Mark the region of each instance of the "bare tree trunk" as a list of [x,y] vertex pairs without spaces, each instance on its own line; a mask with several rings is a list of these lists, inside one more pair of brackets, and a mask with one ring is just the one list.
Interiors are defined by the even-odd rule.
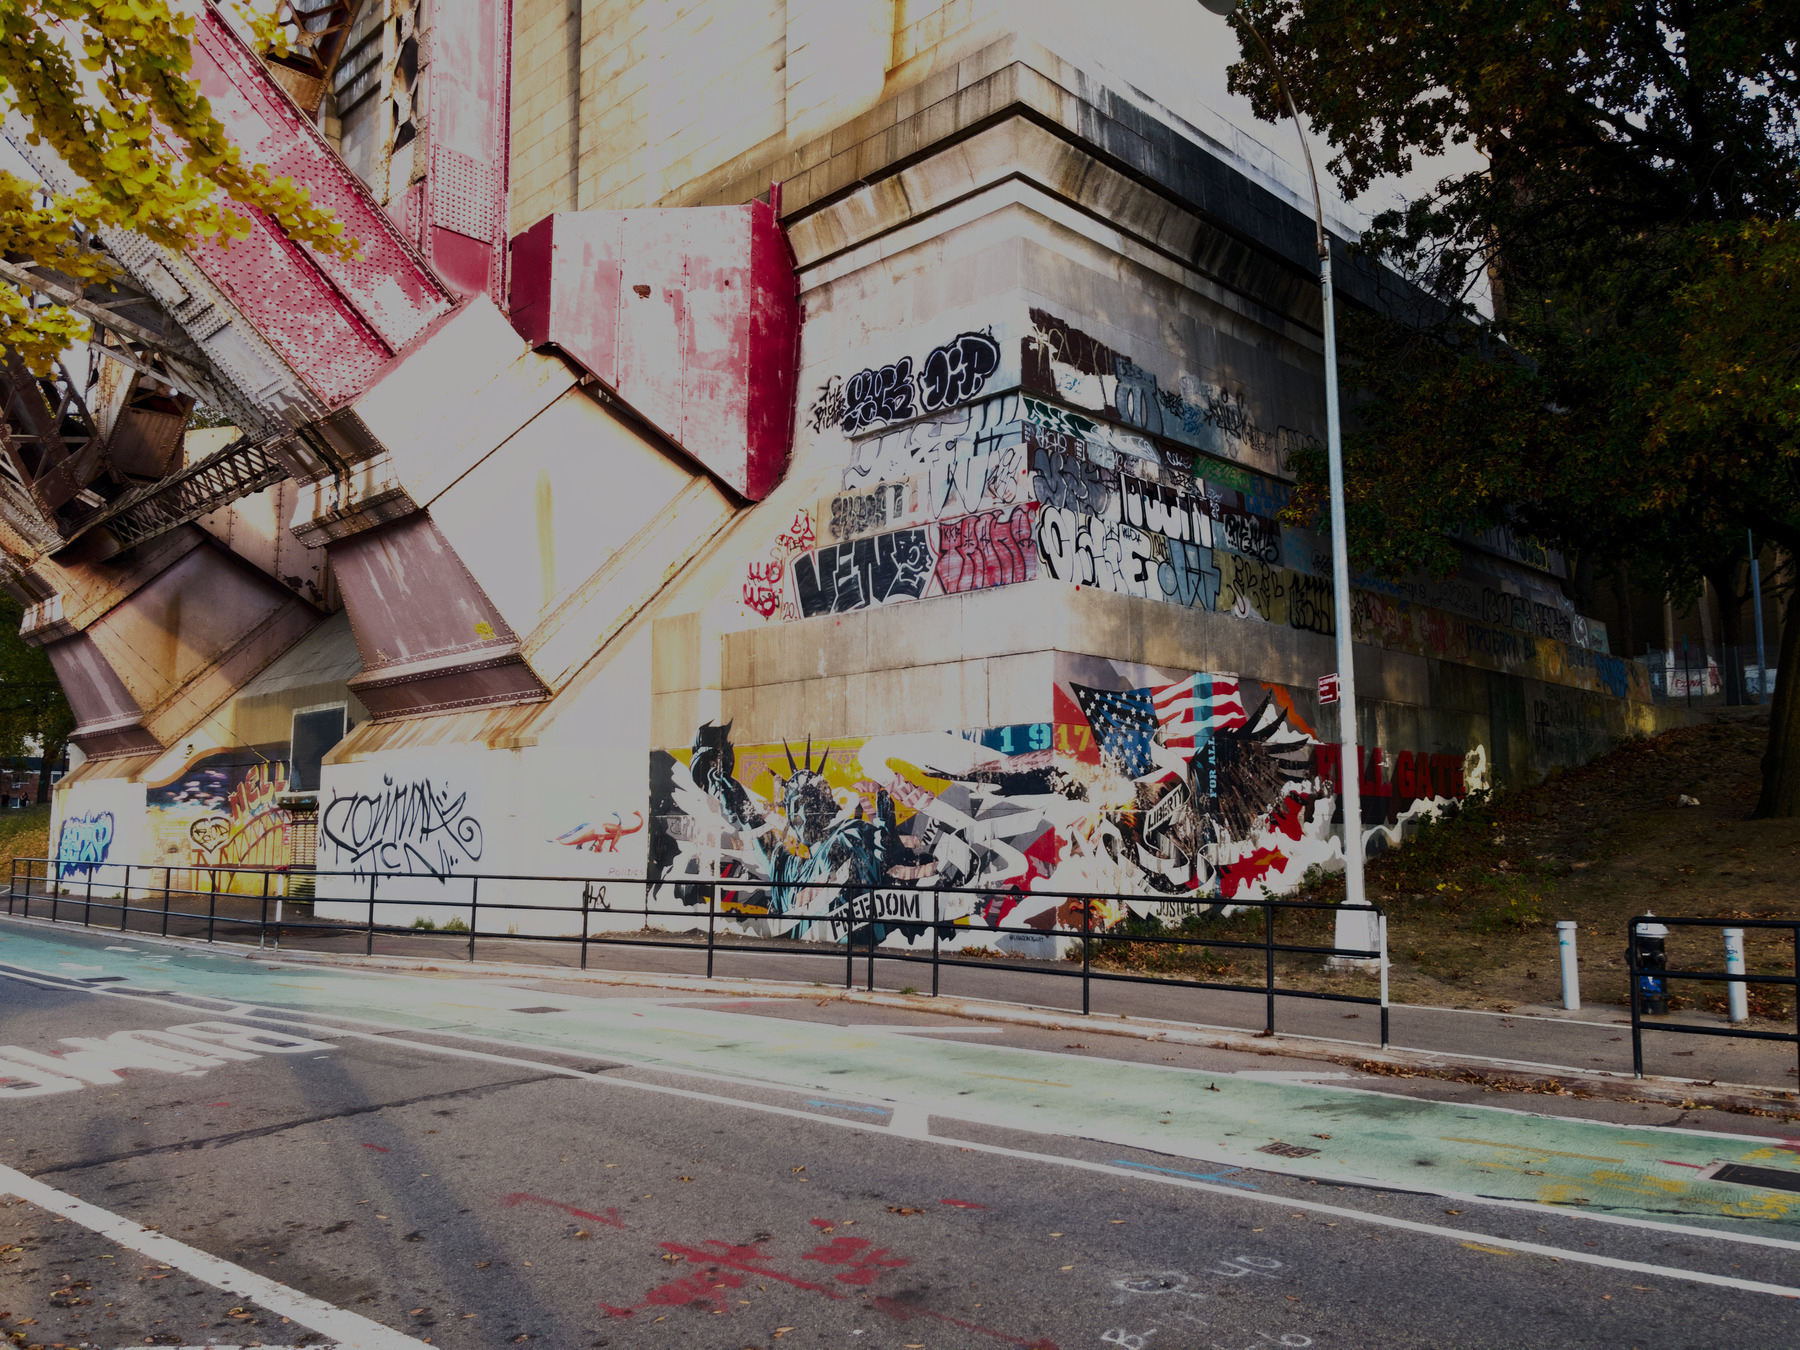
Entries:
[[1743,643],[1743,631],[1744,588],[1739,579],[1747,570],[1747,564],[1738,559],[1723,561],[1708,569],[1706,573],[1718,605],[1720,621],[1721,640],[1727,647],[1741,647]]
[[1768,744],[1763,761],[1763,784],[1755,815],[1759,818],[1790,818],[1800,815],[1800,691],[1794,687],[1800,676],[1800,623],[1791,618],[1782,625],[1777,677],[1771,712]]
[[1596,581],[1596,562],[1593,549],[1585,546],[1576,554],[1565,591],[1578,613],[1584,616],[1591,614],[1594,604]]
[[51,799],[51,777],[54,767],[64,755],[68,742],[66,737],[59,740],[45,744],[42,749],[36,799],[38,804],[47,804]]
[[1620,618],[1620,632],[1616,640],[1609,643],[1613,648],[1613,654],[1629,658],[1637,654],[1628,570],[1622,559],[1615,563],[1612,580],[1612,587]]

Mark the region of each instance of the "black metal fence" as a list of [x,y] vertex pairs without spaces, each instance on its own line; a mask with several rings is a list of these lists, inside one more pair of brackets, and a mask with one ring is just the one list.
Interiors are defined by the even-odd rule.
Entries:
[[[1641,659],[1647,664],[1653,702],[1697,707],[1757,705],[1771,702],[1776,670],[1761,663],[1756,647],[1715,645],[1710,650],[1700,645],[1691,645],[1685,642],[1673,649],[1649,648]],[[1775,652],[1765,651],[1764,656],[1773,657]]]
[[[1631,1020],[1634,1074],[1643,1078],[1643,1031],[1790,1042],[1797,1046],[1797,1063],[1800,1067],[1800,920],[1691,918],[1642,915],[1630,920],[1626,930],[1626,950]],[[1791,1032],[1762,1031],[1732,1026],[1718,1027],[1676,1022],[1644,1021],[1645,980],[1660,981],[1665,998],[1670,980],[1773,985],[1790,987],[1796,991],[1795,1030]],[[1788,931],[1795,939],[1794,972],[1788,975],[1754,974],[1747,971],[1699,971],[1671,969],[1654,961],[1646,963],[1638,935],[1638,924],[1671,928],[1746,929],[1779,929]]]
[[[739,879],[577,877],[506,874],[456,874],[440,880],[466,894],[435,899],[418,894],[426,877],[316,870],[79,863],[23,858],[13,860],[7,913],[142,933],[279,945],[283,936],[356,940],[372,955],[377,936],[466,941],[466,960],[475,961],[477,941],[575,945],[584,970],[591,946],[671,949],[705,954],[705,975],[712,979],[717,955],[814,955],[825,942],[843,945],[845,989],[854,987],[858,962],[872,991],[877,963],[930,967],[931,994],[937,997],[943,968],[1002,970],[1081,981],[1082,1013],[1089,1014],[1096,981],[1262,995],[1265,1003],[1264,1032],[1275,1033],[1277,998],[1319,1000],[1379,1007],[1381,1046],[1389,1045],[1385,912],[1367,907],[1381,941],[1369,950],[1276,941],[1279,914],[1339,910],[1327,903],[1262,899],[1230,901],[1232,910],[1262,912],[1260,935],[1236,936],[1218,902],[1116,893],[1024,892],[968,887],[804,887],[809,896],[828,896],[826,906],[774,916],[794,932],[773,938],[734,931],[761,916],[744,900],[769,888]],[[1110,944],[1214,948],[1260,958],[1258,983],[1196,979],[1095,968]],[[1279,987],[1275,978],[1278,954],[1378,962],[1380,996]],[[972,934],[1066,940],[1080,955],[1060,960],[970,954],[961,941]],[[1164,924],[1157,932],[1106,920],[1104,911],[1151,899],[1203,925]],[[1058,901],[1050,924],[1006,924],[1007,911],[1023,899]],[[506,896],[523,889],[569,888],[573,903],[535,903]],[[381,922],[383,905],[443,913],[444,921]],[[317,905],[362,908],[361,922],[317,918]],[[542,929],[566,923],[566,931],[518,932],[521,918]],[[636,931],[617,926],[632,915],[642,922]],[[885,944],[892,932],[903,936],[906,947]]]

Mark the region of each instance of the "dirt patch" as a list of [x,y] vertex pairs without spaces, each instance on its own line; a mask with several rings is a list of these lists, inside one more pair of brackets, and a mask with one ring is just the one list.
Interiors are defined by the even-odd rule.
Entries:
[[[1753,820],[1767,721],[1734,718],[1622,746],[1591,764],[1465,809],[1368,863],[1368,897],[1389,914],[1390,994],[1395,1002],[1507,1011],[1514,1005],[1555,1003],[1560,999],[1556,920],[1579,921],[1583,1001],[1626,1005],[1625,932],[1629,919],[1643,912],[1730,920],[1800,917],[1800,820]],[[1260,982],[1265,957],[1221,942],[1262,940],[1261,913],[1189,922],[1182,947],[1113,943],[1099,962],[1109,967],[1214,980]],[[1363,975],[1328,973],[1317,956],[1285,956],[1276,962],[1282,984],[1370,993],[1374,982]],[[1672,968],[1724,969],[1718,929],[1673,930],[1667,944]],[[1794,975],[1794,944],[1788,934],[1750,929],[1746,934],[1747,962],[1753,973]],[[1793,1027],[1793,988],[1750,985],[1753,1025]],[[1332,915],[1285,913],[1277,924],[1277,941],[1331,945]],[[1724,985],[1677,984],[1674,1008],[1725,1009]],[[1320,879],[1292,898],[1337,903],[1343,895],[1342,875]]]

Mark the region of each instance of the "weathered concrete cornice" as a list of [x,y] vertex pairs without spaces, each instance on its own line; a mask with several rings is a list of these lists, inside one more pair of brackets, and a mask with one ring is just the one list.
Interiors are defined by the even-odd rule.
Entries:
[[965,138],[804,216],[789,228],[804,285],[815,285],[820,272],[850,271],[866,262],[864,255],[904,247],[910,237],[953,226],[975,209],[998,210],[1015,203],[1113,241],[1120,235],[1149,256],[1153,266],[1293,340],[1316,347],[1323,315],[1316,283],[1108,164],[1085,146],[1022,114],[1009,113]]
[[[772,178],[782,181],[784,223],[796,232],[809,216],[947,150],[1008,118],[1028,118],[1113,171],[1161,197],[1261,262],[1242,278],[1211,273],[1279,309],[1279,295],[1259,293],[1277,274],[1285,279],[1274,290],[1291,294],[1296,286],[1311,287],[1317,264],[1311,216],[1231,166],[1222,147],[1212,148],[1031,43],[1007,38],[909,88],[832,132],[790,152],[770,154],[768,142],[664,199],[667,205],[736,202],[758,195]],[[1334,278],[1346,298],[1370,307],[1388,308],[1407,289],[1398,278],[1344,252],[1344,241],[1334,235]],[[1201,270],[1235,261],[1210,240],[1190,261]]]

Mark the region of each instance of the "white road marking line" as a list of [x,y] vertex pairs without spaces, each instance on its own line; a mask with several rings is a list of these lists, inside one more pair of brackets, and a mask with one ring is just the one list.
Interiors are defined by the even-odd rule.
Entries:
[[[1463,1242],[1475,1241],[1570,1262],[1800,1299],[1800,1288],[1616,1258],[1483,1233],[1467,1231],[1311,1201],[1245,1191],[1214,1184],[1082,1160],[937,1135],[909,1133],[905,1136],[923,1142],[1189,1189],[1230,1198],[1308,1211]],[[623,1087],[813,1121],[842,1128],[893,1133],[893,1127],[872,1126],[859,1121],[827,1117],[809,1111],[751,1102],[693,1090],[593,1074],[522,1058],[427,1044],[365,1033],[337,1031],[338,1036],[349,1035],[444,1054],[543,1069],[611,1087]],[[1736,1237],[1695,1227],[1626,1220],[1634,1226],[1712,1237]],[[1744,1237],[1739,1240],[1800,1250],[1800,1242]],[[1480,1204],[1484,1198],[1444,1192],[1445,1196]],[[252,1014],[255,1020],[295,1021]],[[334,1030],[326,1027],[308,1027],[315,1032]],[[1545,1206],[1520,1205],[1541,1212]]]
[[923,1107],[907,1104],[897,1104],[891,1110],[888,1127],[890,1132],[906,1137],[921,1139],[930,1138],[929,1114]]
[[49,1186],[9,1167],[0,1166],[0,1190],[71,1220],[109,1240],[227,1292],[253,1301],[265,1308],[335,1338],[342,1350],[413,1350],[423,1343],[381,1324],[278,1283]]
[[[1800,1298],[1800,1288],[1705,1274],[1681,1268],[1626,1262],[1593,1254],[1434,1225],[1301,1199],[1291,1199],[1081,1160],[924,1133],[904,1137],[974,1152],[984,1152],[1207,1192],[1227,1197],[1307,1210],[1372,1224],[1450,1238],[1460,1243],[1475,1240],[1563,1260]],[[893,1128],[693,1090],[602,1075],[517,1056],[433,1044],[305,1021],[320,1014],[271,1014],[242,1010],[254,1006],[239,1003],[214,1015],[296,1025],[314,1033],[348,1037],[444,1055],[526,1067],[595,1083],[680,1097],[811,1121],[835,1127],[894,1134]],[[1567,1218],[1748,1245],[1800,1251],[1800,1241],[1558,1207],[1446,1190],[1395,1186],[1394,1194],[1412,1193],[1541,1215],[1548,1211]],[[811,1090],[668,1067],[639,1065],[650,1072],[722,1081],[758,1089],[794,1092]],[[79,987],[87,992],[137,1001],[160,1001],[110,988]],[[337,1014],[341,1020],[415,1034],[418,1029]],[[436,1030],[432,1035],[510,1045],[496,1037]],[[1252,1167],[1279,1175],[1296,1176],[1253,1161]],[[231,1002],[208,996],[215,1003]]]
[[847,1031],[880,1032],[895,1034],[954,1035],[1005,1035],[1005,1027],[927,1026],[852,1023],[843,1025],[842,1029]]

